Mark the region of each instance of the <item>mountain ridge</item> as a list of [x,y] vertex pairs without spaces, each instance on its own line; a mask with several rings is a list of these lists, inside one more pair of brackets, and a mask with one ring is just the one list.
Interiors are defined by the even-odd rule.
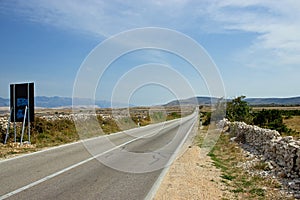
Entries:
[[[267,106],[272,106],[270,105],[279,106],[287,106],[300,105],[300,96],[296,97],[278,98],[247,98],[244,100],[250,104],[248,105],[255,106],[260,106],[258,105]],[[51,97],[41,96],[35,96],[35,106],[38,107],[48,108],[67,107],[71,107],[73,99],[70,97],[63,97],[55,96]],[[214,104],[218,102],[219,98],[213,97],[197,96],[199,97],[194,97],[186,99],[176,100],[171,101],[163,105],[166,106],[190,105],[209,105]],[[104,100],[96,100],[95,105],[101,108],[110,108],[112,104],[111,102]],[[89,99],[79,98],[74,99],[76,105],[92,105],[93,102]],[[0,107],[8,107],[10,104],[9,99],[7,99],[0,97]],[[118,103],[114,102],[113,105],[115,107],[128,107],[128,105],[123,103]],[[228,99],[225,101],[229,101],[232,99]],[[135,105],[129,105],[131,107]]]
[[[254,106],[260,106],[258,105],[265,106],[272,106],[270,105],[279,106],[287,106],[300,105],[300,96],[296,97],[276,98],[245,98],[245,101],[249,103],[249,105]],[[180,100],[174,100],[169,102],[164,106],[169,106],[188,105],[208,105],[215,104],[218,102],[219,98],[213,97],[191,97],[191,98]],[[232,99],[226,99],[226,101],[230,101]]]
[[[64,97],[54,96],[50,97],[44,96],[36,96],[35,99],[35,105],[36,107],[49,108],[68,107],[72,107],[73,101],[74,100],[70,97]],[[77,106],[84,105],[94,105],[92,104],[92,100],[88,99],[80,98],[74,98],[75,105],[79,105]],[[104,100],[95,100],[95,105],[101,108],[107,108],[111,107],[112,103],[108,101]],[[0,97],[0,107],[6,107],[10,106],[10,104],[9,99],[7,99]],[[115,107],[126,107],[129,105],[122,103],[114,102],[113,105]]]

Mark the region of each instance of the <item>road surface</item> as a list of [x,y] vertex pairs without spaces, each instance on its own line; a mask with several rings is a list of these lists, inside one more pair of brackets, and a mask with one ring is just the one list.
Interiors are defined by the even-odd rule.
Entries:
[[175,158],[176,154],[187,137],[190,133],[198,115],[195,113],[187,117],[159,124],[155,124],[118,133],[107,136],[103,136],[86,140],[85,141],[61,146],[15,158],[6,160],[0,162],[0,199],[143,199],[151,197],[158,179],[167,165]]

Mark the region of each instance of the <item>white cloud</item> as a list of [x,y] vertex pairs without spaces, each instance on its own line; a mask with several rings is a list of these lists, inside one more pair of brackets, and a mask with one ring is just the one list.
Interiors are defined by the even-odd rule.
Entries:
[[64,29],[72,29],[77,31],[84,32],[97,36],[103,36],[107,37],[113,34],[132,28],[151,26],[163,26],[161,27],[171,26],[176,27],[178,22],[176,20],[181,14],[182,8],[186,5],[187,1],[181,0],[169,0],[165,1],[161,0],[149,1],[141,1],[117,0],[113,1],[99,0],[89,0],[85,1],[77,0],[48,0],[28,0],[24,1],[20,0],[8,1],[0,4],[0,12],[6,11],[9,12],[13,11],[31,21],[45,24],[49,24]]
[[243,62],[253,66],[259,66],[263,63],[267,63],[270,65],[297,65],[300,61],[300,19],[300,1],[292,0],[279,1],[267,0],[251,0],[247,1],[235,0],[153,0],[149,1],[133,0],[114,0],[109,1],[103,0],[89,0],[85,1],[77,0],[41,0],[18,0],[16,1],[2,1],[0,4],[0,10],[10,12],[12,10],[32,21],[36,22],[49,24],[64,29],[70,29],[90,34],[99,37],[106,37],[131,28],[150,26],[157,26],[175,29],[190,34],[195,35],[203,33],[218,33],[235,31],[256,33],[259,36],[254,40],[252,45],[246,49],[242,49],[238,55],[245,59]]
[[285,1],[257,0],[248,1],[230,0],[223,1],[218,1],[219,3],[212,4],[210,7],[211,19],[222,22],[225,29],[256,33],[259,35],[253,43],[248,49],[244,49],[238,56],[244,56],[245,62],[253,66],[258,66],[262,67],[263,63],[268,63],[269,67],[289,65],[298,65],[300,62],[300,20],[296,20],[300,18],[300,1],[295,1],[291,0]]

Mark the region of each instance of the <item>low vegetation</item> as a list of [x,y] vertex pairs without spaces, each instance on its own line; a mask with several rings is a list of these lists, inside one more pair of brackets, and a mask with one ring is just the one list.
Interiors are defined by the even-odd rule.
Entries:
[[[300,139],[300,107],[293,107],[293,109],[286,107],[282,107],[275,109],[272,107],[268,108],[266,107],[258,109],[258,108],[253,109],[253,108],[249,106],[247,102],[243,100],[246,96],[241,96],[236,98],[231,101],[226,103],[226,118],[230,121],[237,121],[244,122],[251,125],[256,125],[260,127],[269,129],[276,130],[283,136],[292,136],[296,139]],[[210,125],[211,112],[209,111],[204,111],[202,119],[204,125]]]
[[[74,125],[73,121],[65,119],[50,121],[40,118],[35,118],[35,120],[33,124],[32,122],[31,137],[31,142],[32,144],[36,144],[36,147],[40,147],[53,146],[61,144],[75,141],[79,139],[79,137],[76,131],[75,125]],[[24,141],[28,140],[27,135],[26,133],[24,136]],[[18,135],[17,141],[21,140],[20,139]]]
[[291,129],[296,131],[299,135],[300,129],[300,116],[294,116],[287,118],[283,119],[284,125],[285,123],[287,127]]

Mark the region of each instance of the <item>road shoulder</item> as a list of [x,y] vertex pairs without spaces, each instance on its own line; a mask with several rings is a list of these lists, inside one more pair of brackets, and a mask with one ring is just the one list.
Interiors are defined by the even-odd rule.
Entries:
[[201,151],[201,148],[196,145],[192,145],[178,158],[174,162],[169,169],[160,186],[159,190],[158,190],[154,199],[156,200],[167,199],[199,199],[206,200],[228,198],[230,197],[228,192],[226,192],[226,187],[222,182],[220,177],[222,172],[214,166],[213,162],[209,156],[203,155],[203,151]]

